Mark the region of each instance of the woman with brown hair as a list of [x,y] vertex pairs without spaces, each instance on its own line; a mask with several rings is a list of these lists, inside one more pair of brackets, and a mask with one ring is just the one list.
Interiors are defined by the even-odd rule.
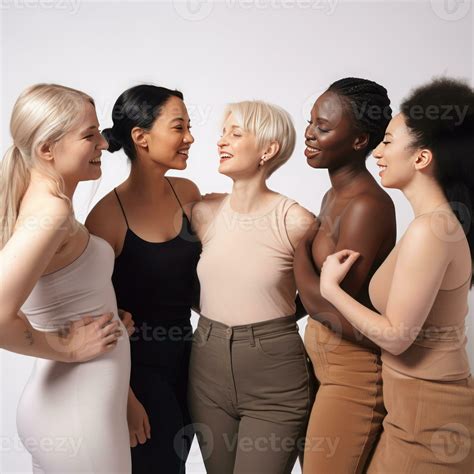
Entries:
[[474,92],[468,84],[450,79],[439,79],[417,89],[401,104],[401,113],[394,117],[387,128],[384,139],[374,152],[384,186],[401,190],[410,202],[415,217],[398,243],[374,275],[370,284],[370,297],[377,312],[356,301],[339,284],[360,255],[352,250],[344,249],[328,257],[323,266],[321,278],[321,292],[347,320],[382,349],[384,396],[387,411],[383,433],[369,468],[370,473],[426,472],[435,473],[471,473],[474,463],[474,450],[472,443],[474,432],[474,389],[466,349],[465,322],[468,313],[467,298],[471,286],[474,237],[472,222],[474,195]]

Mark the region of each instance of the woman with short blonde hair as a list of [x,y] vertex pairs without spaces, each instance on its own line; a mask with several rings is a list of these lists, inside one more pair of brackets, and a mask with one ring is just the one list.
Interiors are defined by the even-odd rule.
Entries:
[[197,270],[201,286],[200,319],[194,337],[190,363],[188,401],[208,473],[242,473],[255,472],[277,474],[290,473],[303,440],[312,397],[311,373],[308,369],[306,355],[296,321],[296,288],[293,272],[293,260],[295,247],[315,218],[308,211],[289,198],[269,189],[266,183],[267,178],[290,158],[295,144],[295,132],[290,115],[279,107],[260,101],[248,101],[229,105],[225,112],[222,135],[218,142],[220,161],[219,172],[234,180],[231,194],[197,203],[193,209],[193,223],[202,242],[203,248]]

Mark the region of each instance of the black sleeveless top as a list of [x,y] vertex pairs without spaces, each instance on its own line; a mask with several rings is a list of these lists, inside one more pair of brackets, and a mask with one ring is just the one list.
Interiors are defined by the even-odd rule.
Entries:
[[159,243],[155,243],[143,240],[130,229],[126,215],[116,189],[114,190],[124,216],[127,226],[127,230],[121,254],[116,259],[112,279],[117,299],[118,307],[131,313],[139,334],[144,326],[151,328],[173,321],[190,318],[192,300],[196,278],[196,268],[201,251],[201,243],[193,232],[189,220],[184,211],[180,201],[170,181],[166,178],[182,210],[182,225],[179,234],[173,239]]

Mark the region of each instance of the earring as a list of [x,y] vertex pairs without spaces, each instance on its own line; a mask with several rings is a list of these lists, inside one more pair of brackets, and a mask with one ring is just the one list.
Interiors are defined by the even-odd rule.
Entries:
[[265,163],[266,159],[266,155],[263,155],[261,160],[259,164],[259,166],[263,166]]

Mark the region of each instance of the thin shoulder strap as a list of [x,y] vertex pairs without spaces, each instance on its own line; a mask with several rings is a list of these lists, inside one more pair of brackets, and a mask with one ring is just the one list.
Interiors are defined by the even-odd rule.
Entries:
[[165,176],[165,178],[169,184],[180,206],[182,210],[183,214],[185,214],[183,207],[180,200],[171,183],[169,179]]
[[120,199],[116,190],[116,188],[114,188],[114,192],[116,196],[121,209],[127,226],[127,228],[129,228],[129,224],[123,207]]

